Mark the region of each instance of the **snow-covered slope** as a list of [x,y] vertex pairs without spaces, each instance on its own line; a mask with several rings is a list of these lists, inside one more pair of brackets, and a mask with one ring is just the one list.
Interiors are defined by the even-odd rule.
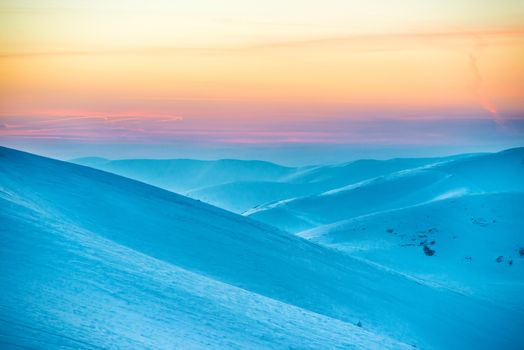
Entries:
[[6,202],[2,199],[2,223],[9,236],[2,235],[2,271],[0,281],[3,288],[0,298],[0,348],[77,349],[145,349],[271,348],[276,347],[362,349],[371,348],[406,349],[407,345],[365,330],[354,325],[296,307],[214,280],[140,253],[71,224],[23,206]]
[[256,161],[232,160],[228,159],[212,161],[208,161],[185,159],[161,160],[151,159],[106,160],[102,158],[90,157],[74,159],[70,162],[88,166],[140,181],[172,191],[183,194],[188,191],[215,185],[240,181],[276,181],[294,172],[296,168],[289,168],[268,162]]
[[381,211],[414,205],[437,199],[468,193],[478,193],[508,191],[524,191],[524,148],[517,148],[494,154],[487,154],[457,159],[406,170],[370,179],[316,195],[286,200],[257,208],[246,213],[253,218],[292,232],[296,232],[354,217]]
[[[253,208],[263,204],[290,198],[321,192],[318,184],[305,184],[297,183],[252,181],[253,182],[234,182],[206,187],[185,193],[185,195],[236,213],[243,213]],[[321,188],[325,188],[324,184],[320,184]]]
[[[420,348],[517,348],[523,339],[520,331],[524,326],[523,313],[474,298],[420,284],[348,256],[275,230],[251,220],[142,183],[77,165],[52,160],[0,147],[1,253],[0,283],[3,288],[0,298],[0,339],[3,343],[42,348],[78,347],[91,348],[206,348],[288,348],[402,348],[415,343]],[[362,322],[362,328],[353,325]]]
[[524,193],[497,193],[468,195],[440,200],[416,206],[372,214],[320,227],[300,233],[299,235],[323,245],[342,250],[354,256],[369,260],[427,283],[436,284],[467,294],[476,295],[524,312],[524,221],[521,216],[524,205]]
[[204,161],[179,159],[171,160],[110,160],[94,157],[74,159],[73,163],[84,165],[110,172],[147,183],[188,196],[237,213],[241,213],[258,206],[277,201],[298,197],[319,194],[326,191],[374,177],[388,174],[398,171],[459,157],[467,157],[468,154],[445,158],[423,158],[405,159],[401,158],[381,161],[377,160],[359,160],[342,164],[293,168],[283,167],[269,162],[233,160]]
[[428,158],[397,158],[386,160],[363,159],[341,164],[315,166],[300,168],[285,178],[285,182],[295,183],[310,184],[323,183],[327,186],[326,190],[337,188],[362,181],[368,179],[393,173],[399,171],[456,159],[466,158],[472,156],[472,154],[464,154],[446,157]]

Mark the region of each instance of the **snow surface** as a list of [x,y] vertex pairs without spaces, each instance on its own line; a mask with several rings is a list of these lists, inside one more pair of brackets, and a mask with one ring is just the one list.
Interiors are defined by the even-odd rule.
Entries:
[[263,161],[249,161],[226,159],[214,161],[209,161],[186,159],[159,160],[155,159],[136,159],[110,160],[94,157],[72,159],[73,163],[92,167],[137,180],[172,191],[183,194],[189,191],[211,186],[233,182],[252,181],[277,181],[296,171],[296,168],[290,168]]
[[385,175],[401,170],[434,163],[459,157],[467,157],[467,155],[442,158],[393,159],[384,161],[372,160],[360,160],[341,164],[290,168],[267,162],[255,161],[229,160],[205,161],[183,159],[165,160],[138,159],[120,160],[111,160],[94,157],[81,158],[72,160],[73,163],[84,165],[110,172],[176,192],[237,213],[243,213],[258,206],[286,199],[317,194],[370,178]]
[[481,349],[518,349],[523,340],[524,317],[522,313],[483,299],[428,285],[341,252],[323,247],[249,219],[170,192],[101,171],[0,147],[1,256],[0,277],[0,340],[1,344],[34,348],[318,348],[403,349],[413,345],[425,349],[472,348]]
[[488,154],[466,157],[422,166],[368,179],[319,194],[291,199],[269,204],[246,212],[250,217],[294,233],[358,216],[415,205],[459,194],[472,193],[524,192],[524,148],[517,148],[494,154]]
[[9,345],[33,348],[84,348],[88,349],[131,348],[185,349],[198,348],[268,348],[285,345],[296,348],[322,348],[328,347],[344,349],[373,348],[405,349],[409,346],[365,330],[354,325],[283,303],[197,274],[143,254],[73,225],[17,205],[2,205],[8,210],[2,213],[2,221],[9,229],[9,237],[3,237],[1,283],[4,288],[1,297],[0,346]]
[[[433,285],[451,289],[461,293],[483,298],[524,312],[524,221],[521,216],[524,205],[524,193],[493,193],[458,196],[406,208],[381,212],[354,218],[299,233],[303,237],[323,245],[347,252],[353,256],[362,258],[414,278],[419,281]],[[427,256],[428,248],[435,253]]]

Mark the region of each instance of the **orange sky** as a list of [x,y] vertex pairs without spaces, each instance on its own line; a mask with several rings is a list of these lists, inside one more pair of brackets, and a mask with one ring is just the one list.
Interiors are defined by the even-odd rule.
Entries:
[[[524,110],[524,4],[520,1],[407,1],[373,1],[357,4],[343,0],[268,2],[225,0],[218,5],[216,1],[117,1],[10,1],[0,4],[0,116],[113,115],[129,115],[149,117],[172,116],[178,118],[284,118],[282,109],[297,111],[284,116],[289,119],[311,117],[321,118],[326,108],[352,107],[391,110],[397,108],[478,108],[494,118],[504,119],[510,112]],[[366,115],[347,113],[346,118],[361,118]]]

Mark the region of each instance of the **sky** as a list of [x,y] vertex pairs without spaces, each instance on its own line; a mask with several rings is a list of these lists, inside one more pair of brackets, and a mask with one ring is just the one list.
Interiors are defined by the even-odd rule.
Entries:
[[59,0],[0,0],[0,144],[63,158],[90,155],[113,157],[179,157],[212,158],[231,157],[275,159],[285,163],[323,161],[331,151],[330,161],[368,156],[378,158],[394,155],[415,155],[426,149],[428,153],[495,150],[524,144],[524,1],[449,0],[431,1],[265,0],[193,0],[107,1]]

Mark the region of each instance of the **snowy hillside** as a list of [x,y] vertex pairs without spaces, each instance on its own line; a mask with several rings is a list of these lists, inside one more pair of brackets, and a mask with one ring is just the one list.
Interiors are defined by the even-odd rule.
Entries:
[[522,312],[502,307],[485,300],[422,284],[377,266],[279,231],[247,218],[142,183],[77,165],[52,160],[0,147],[1,255],[0,282],[4,290],[0,295],[0,340],[3,344],[33,348],[261,348],[327,348],[400,349],[414,346],[426,349],[472,348],[481,349],[517,349],[523,340],[524,318]]
[[184,159],[163,160],[147,159],[112,160],[93,157],[75,159],[70,162],[92,167],[137,180],[178,193],[184,193],[188,191],[210,186],[239,181],[276,181],[294,172],[296,168],[289,168],[262,161],[225,160],[207,161]]
[[276,345],[322,349],[328,346],[344,349],[375,348],[404,349],[407,345],[370,332],[351,324],[327,317],[208,278],[143,254],[78,227],[12,203],[7,204],[2,199],[2,221],[4,228],[2,238],[5,245],[0,249],[3,262],[0,278],[3,288],[0,298],[2,313],[0,320],[0,347],[51,349],[67,348],[100,349],[123,348],[127,349],[218,348],[270,348]]
[[436,284],[465,294],[478,296],[512,308],[516,308],[524,312],[524,222],[521,217],[524,206],[524,193],[496,193],[467,195],[435,201],[417,206],[371,214],[302,232],[298,235],[318,243],[344,251],[350,254],[376,263],[430,284]]
[[[204,161],[179,159],[171,160],[110,160],[94,157],[72,159],[73,163],[84,165],[110,172],[176,192],[237,213],[241,213],[262,205],[286,199],[317,194],[374,177],[389,174],[397,171],[434,163],[452,158],[425,158],[380,160],[359,160],[342,164],[289,168],[266,162],[233,160]],[[452,157],[466,157],[466,155]]]
[[318,185],[297,183],[252,181],[253,182],[232,182],[203,188],[187,192],[185,195],[236,213],[243,213],[255,207],[263,204],[299,196],[303,196],[319,192]]
[[285,200],[257,208],[246,213],[253,218],[292,232],[297,232],[362,215],[414,205],[434,200],[470,193],[502,192],[507,191],[524,191],[524,147],[493,154],[480,155],[446,161],[397,172],[387,175],[373,178],[316,195]]

